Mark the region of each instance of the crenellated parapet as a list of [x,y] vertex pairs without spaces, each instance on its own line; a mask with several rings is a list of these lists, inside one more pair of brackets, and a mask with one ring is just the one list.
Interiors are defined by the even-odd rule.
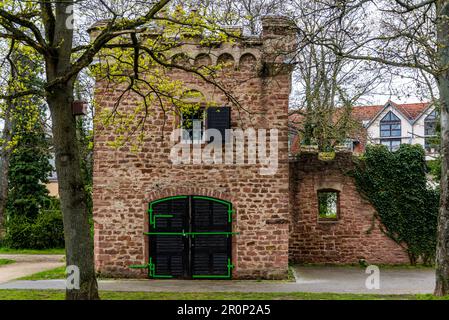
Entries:
[[[198,35],[190,35],[185,32],[180,35],[174,35],[172,40],[173,47],[161,54],[165,60],[175,64],[183,64],[192,67],[224,65],[228,68],[236,70],[258,71],[260,76],[267,76],[283,70],[291,71],[290,66],[294,65],[294,54],[297,44],[297,35],[295,23],[283,16],[267,16],[262,19],[262,33],[257,36],[244,36],[242,28],[235,26],[223,27],[223,31],[229,36],[227,41],[220,42],[216,41],[206,41]],[[99,21],[88,30],[92,40],[99,35],[101,28],[106,26],[108,21]],[[139,34],[140,39],[161,37],[163,30],[151,29]],[[123,37],[130,37],[124,33]]]

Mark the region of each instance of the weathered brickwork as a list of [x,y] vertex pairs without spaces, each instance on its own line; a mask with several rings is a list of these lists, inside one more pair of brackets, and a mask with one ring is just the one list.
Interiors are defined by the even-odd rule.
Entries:
[[[352,154],[348,152],[337,153],[336,158],[330,161],[322,161],[318,159],[317,153],[302,153],[298,160],[292,162],[290,168],[290,188],[291,213],[289,257],[291,261],[298,263],[320,263],[337,264],[358,263],[361,258],[370,263],[378,263],[391,264],[408,263],[408,256],[402,248],[381,231],[379,221],[374,218],[375,210],[370,203],[363,199],[356,189],[353,179],[346,174],[352,167]],[[340,211],[337,221],[318,221],[318,204],[317,191],[321,189],[331,189],[339,191],[340,199]]]
[[[319,162],[314,155],[302,155],[299,161],[288,162],[288,107],[291,84],[291,69],[282,55],[274,57],[273,52],[288,51],[295,43],[295,32],[287,20],[273,17],[264,19],[262,36],[246,38],[233,44],[224,44],[210,49],[189,43],[178,50],[189,56],[192,64],[216,64],[222,61],[229,62],[229,66],[221,71],[219,78],[222,85],[239,102],[240,107],[231,104],[227,96],[215,87],[185,72],[175,69],[167,71],[171,78],[184,82],[186,91],[193,90],[200,92],[206,100],[220,106],[231,106],[231,128],[278,129],[278,167],[275,175],[260,175],[261,164],[230,165],[226,164],[206,165],[202,164],[174,165],[170,159],[171,142],[170,137],[173,130],[179,127],[180,117],[155,106],[144,127],[146,137],[138,152],[131,151],[129,147],[114,148],[108,145],[115,137],[114,129],[95,123],[94,156],[94,190],[95,258],[97,271],[104,275],[124,277],[147,277],[147,270],[129,269],[130,264],[148,264],[150,240],[142,233],[149,231],[148,210],[149,202],[170,196],[183,195],[197,195],[213,197],[231,202],[234,210],[233,231],[238,233],[233,239],[232,250],[233,278],[245,279],[258,278],[277,279],[286,277],[289,259],[296,262],[337,263],[355,262],[363,258],[369,262],[398,263],[407,261],[407,257],[400,247],[380,232],[376,221],[372,229],[374,208],[357,194],[353,181],[342,173],[351,163],[347,155],[339,154],[337,160],[329,162]],[[337,223],[317,223],[317,192],[318,188],[332,188],[340,191],[341,216]],[[121,91],[104,81],[97,80],[96,87],[97,113],[106,108],[114,108]],[[132,110],[139,100],[137,96],[128,95],[118,107],[121,112]],[[273,63],[273,58],[284,67]]]
[[[177,70],[168,71],[173,79],[182,80],[187,90],[197,90],[205,96],[207,101],[231,107],[231,128],[279,129],[279,165],[275,175],[261,175],[259,171],[260,165],[202,165],[173,165],[169,158],[171,145],[170,135],[180,122],[179,117],[156,108],[145,125],[146,138],[140,151],[134,153],[127,147],[115,149],[107,145],[115,137],[112,129],[97,124],[95,128],[94,165],[94,186],[95,258],[97,271],[110,276],[133,277],[146,277],[146,271],[131,269],[127,266],[134,264],[146,264],[148,260],[149,244],[144,232],[148,231],[147,210],[150,201],[173,195],[206,195],[230,201],[235,209],[233,231],[240,233],[233,237],[233,278],[286,278],[288,263],[289,176],[287,120],[289,96],[291,85],[291,70],[287,68],[274,74],[270,74],[270,54],[275,43],[281,43],[285,49],[294,43],[294,32],[284,19],[272,18],[264,20],[264,31],[260,38],[248,38],[233,44],[223,44],[216,48],[203,48],[193,44],[181,49],[197,63],[216,63],[224,60],[230,62],[231,66],[223,70],[220,78],[227,89],[239,102],[242,109],[231,105],[226,96],[214,87],[185,72]],[[121,91],[108,88],[108,84],[97,80],[96,89],[98,109],[113,107]],[[119,110],[125,110],[135,105],[136,97],[130,96],[119,106]]]

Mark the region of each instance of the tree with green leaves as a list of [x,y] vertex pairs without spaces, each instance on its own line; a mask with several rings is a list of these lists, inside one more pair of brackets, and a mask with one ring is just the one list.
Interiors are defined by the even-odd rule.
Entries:
[[41,111],[37,106],[26,105],[16,107],[16,113],[13,130],[14,134],[14,144],[10,158],[8,178],[9,182],[8,200],[7,209],[8,216],[17,215],[34,220],[37,216],[41,208],[48,205],[49,197],[49,193],[45,184],[53,168],[50,164],[50,149],[48,136],[46,135],[44,123],[44,116]]
[[[4,236],[4,230],[5,212],[7,203],[7,199],[9,187],[8,186],[9,166],[12,146],[11,146],[13,134],[14,119],[15,101],[12,99],[4,99],[3,103],[0,104],[1,118],[3,121],[3,125],[1,138],[0,161],[0,237]],[[15,76],[17,70],[11,67],[7,76],[8,77],[4,84],[8,88],[12,87],[11,83]],[[10,59],[14,59],[12,56]]]
[[[44,127],[45,110],[41,108],[43,101],[40,97],[34,96],[14,98],[6,99],[1,106],[1,111],[3,115],[3,131],[1,144],[0,209],[0,223],[6,214],[5,210],[8,209],[9,217],[13,214],[35,218],[40,208],[47,198],[48,192],[44,184],[47,180],[50,167],[48,162],[49,148]],[[6,90],[12,93],[19,88],[31,83],[39,82],[39,73],[42,69],[42,64],[38,61],[34,61],[35,56],[30,55],[26,47],[11,39],[9,43],[9,50],[6,58],[11,68],[6,73]],[[17,81],[18,77],[22,81]]]
[[[50,144],[49,137],[46,127],[47,118],[43,100],[38,96],[26,96],[6,99],[7,103],[1,106],[5,116],[4,121],[2,148],[2,209],[5,208],[6,224],[7,228],[4,237],[5,244],[17,247],[31,248],[57,242],[57,239],[45,241],[45,233],[41,227],[39,231],[36,225],[44,227],[49,226],[38,222],[49,221],[43,212],[48,209],[55,200],[51,199],[45,184],[52,169],[49,161],[50,155]],[[39,76],[42,69],[42,63],[23,46],[19,42],[11,41],[7,58],[10,63],[10,70],[6,84],[9,91],[13,92],[30,84],[40,82]],[[56,210],[55,217],[58,219]]]
[[[208,20],[203,7],[198,7],[196,11],[186,12],[180,7],[171,6],[169,0],[135,1],[106,0],[94,1],[77,1],[73,0],[59,1],[48,0],[32,1],[5,0],[0,3],[0,40],[18,42],[27,48],[44,66],[40,82],[20,86],[12,92],[4,91],[0,93],[0,100],[15,99],[20,97],[39,96],[45,100],[51,113],[52,135],[55,154],[61,204],[63,214],[67,264],[77,266],[80,271],[80,288],[66,289],[66,299],[98,299],[98,288],[95,275],[93,249],[89,226],[88,205],[81,168],[80,150],[77,138],[76,118],[72,113],[72,103],[74,99],[74,86],[80,74],[103,52],[105,59],[100,59],[93,71],[97,77],[101,74],[108,74],[111,81],[114,77],[122,84],[123,96],[132,91],[140,96],[141,102],[132,113],[135,119],[140,119],[138,128],[142,126],[154,107],[162,106],[169,100],[175,106],[182,106],[182,84],[171,81],[160,72],[161,68],[179,68],[195,74],[201,79],[215,85],[217,89],[227,93],[226,89],[215,81],[212,72],[166,60],[162,57],[186,41],[185,34],[203,36],[203,44],[228,41],[229,33],[218,27],[216,20]],[[91,41],[85,31],[96,22],[95,35]],[[153,37],[144,37],[155,30],[159,31]],[[141,77],[141,71],[146,71],[151,76]],[[118,130],[128,135],[137,131]],[[117,70],[129,70],[126,74]],[[121,64],[123,68],[112,67]],[[111,59],[117,62],[111,65]],[[20,84],[22,79],[15,79]]]

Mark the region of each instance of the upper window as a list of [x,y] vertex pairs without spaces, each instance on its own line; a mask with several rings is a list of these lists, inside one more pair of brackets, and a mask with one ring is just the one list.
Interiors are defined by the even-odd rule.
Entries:
[[319,208],[318,216],[319,220],[337,220],[339,212],[339,192],[335,190],[318,190],[318,210]]
[[432,136],[436,134],[437,117],[436,112],[434,109],[424,120],[425,132],[425,136]]
[[401,121],[395,114],[390,111],[387,114],[380,122],[380,136],[383,137],[400,137],[401,135]]
[[183,143],[202,143],[204,140],[205,116],[205,112],[204,108],[200,108],[195,110],[184,111],[181,115],[181,127],[183,130]]
[[394,151],[398,150],[401,144],[401,139],[381,139],[380,142],[381,144],[386,146],[390,151]]
[[296,130],[289,130],[288,135],[288,150],[291,150],[292,145],[294,141],[298,134]]
[[434,153],[438,151],[439,147],[438,142],[436,138],[437,114],[435,110],[434,110],[425,118],[424,122],[425,136],[424,141],[425,139],[425,143],[424,147],[426,151],[430,153]]
[[433,110],[424,120],[424,149],[428,152],[433,153],[438,151],[439,147],[437,139],[435,138],[436,134],[437,122],[437,114],[435,110]]
[[[225,143],[226,135],[226,130],[231,129],[231,112],[230,107],[225,106],[219,107],[213,107],[212,106],[205,108],[200,108],[184,111],[181,115],[181,127],[183,130],[183,143],[209,143],[214,141],[221,136],[221,141]],[[215,129],[215,132],[207,132],[207,129]]]

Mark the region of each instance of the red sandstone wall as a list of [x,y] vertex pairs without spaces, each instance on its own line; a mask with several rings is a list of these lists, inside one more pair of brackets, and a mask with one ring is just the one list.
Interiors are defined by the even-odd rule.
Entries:
[[[402,248],[384,234],[379,227],[379,221],[373,219],[374,209],[371,204],[362,198],[356,189],[353,179],[343,173],[351,168],[352,160],[350,153],[339,153],[334,161],[319,161],[316,153],[303,153],[298,160],[290,164],[291,206],[291,217],[289,255],[290,260],[297,263],[326,263],[335,264],[358,263],[359,259],[364,259],[369,263],[378,263],[389,264],[408,263],[408,257]],[[318,222],[318,209],[317,190],[325,188],[340,190],[340,216],[337,222]]]
[[[223,83],[248,113],[231,105],[226,97],[215,88],[184,72],[174,70],[168,71],[172,77],[183,81],[186,89],[194,89],[203,93],[209,101],[232,107],[232,128],[279,128],[279,168],[274,176],[262,176],[259,172],[259,165],[173,165],[169,158],[171,144],[170,135],[180,118],[168,113],[164,114],[160,108],[154,109],[145,126],[146,139],[142,148],[137,152],[132,152],[126,147],[115,149],[107,146],[114,136],[112,128],[103,127],[97,123],[95,129],[94,164],[94,187],[95,255],[96,269],[103,274],[124,277],[145,277],[145,271],[129,269],[130,264],[144,264],[148,262],[148,241],[143,234],[148,229],[147,210],[150,201],[171,195],[208,195],[231,201],[236,212],[234,219],[234,231],[241,233],[233,238],[233,275],[237,278],[282,278],[287,275],[288,261],[288,222],[289,218],[288,199],[289,169],[287,143],[287,126],[288,103],[291,84],[291,72],[283,72],[274,76],[265,76],[261,73],[267,43],[278,35],[268,33],[262,38],[232,45],[226,44],[214,49],[192,46],[182,49],[194,59],[202,52],[208,52],[213,64],[222,53],[230,54],[234,63],[230,69],[224,70],[221,76]],[[117,88],[107,89],[107,82],[96,82],[98,109],[113,107],[120,92]],[[127,111],[135,104],[136,97],[131,96],[118,109]]]

